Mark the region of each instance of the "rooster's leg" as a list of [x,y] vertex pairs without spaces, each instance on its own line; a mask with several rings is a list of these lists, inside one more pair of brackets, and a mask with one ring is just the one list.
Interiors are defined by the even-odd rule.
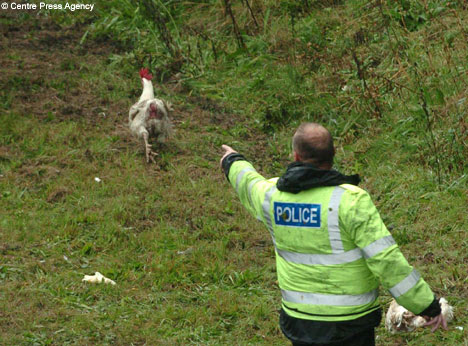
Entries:
[[143,137],[145,144],[145,151],[147,163],[149,163],[151,160],[154,164],[155,162],[154,157],[158,155],[157,153],[152,150],[152,146],[149,144],[148,139],[148,134],[146,131],[144,134],[143,132]]

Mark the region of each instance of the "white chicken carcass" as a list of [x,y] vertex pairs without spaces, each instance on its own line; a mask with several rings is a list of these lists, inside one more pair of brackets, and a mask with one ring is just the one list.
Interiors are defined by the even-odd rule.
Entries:
[[[393,334],[398,333],[406,332],[410,332],[418,328],[423,326],[427,321],[421,316],[417,316],[400,305],[393,299],[386,314],[386,318],[385,323],[386,329]],[[453,318],[453,307],[449,305],[445,298],[440,298],[439,303],[441,308],[441,312],[445,319],[448,324]]]
[[143,68],[139,72],[142,82],[143,90],[138,102],[131,107],[129,113],[129,124],[130,130],[136,137],[144,139],[146,158],[147,162],[154,161],[154,157],[158,155],[153,149],[149,142],[150,138],[155,138],[159,143],[163,143],[172,133],[172,125],[169,117],[169,113],[172,109],[170,104],[154,97],[154,91],[152,83],[152,76],[147,69]]

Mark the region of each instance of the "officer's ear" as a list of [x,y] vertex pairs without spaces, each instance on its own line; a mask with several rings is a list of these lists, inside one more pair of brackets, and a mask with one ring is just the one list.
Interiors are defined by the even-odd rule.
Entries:
[[295,161],[297,162],[302,160],[299,154],[295,151],[293,153],[294,161]]

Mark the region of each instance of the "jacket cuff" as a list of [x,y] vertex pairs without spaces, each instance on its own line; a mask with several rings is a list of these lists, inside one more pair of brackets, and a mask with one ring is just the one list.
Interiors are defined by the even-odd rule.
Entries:
[[229,171],[231,167],[232,164],[236,161],[241,161],[239,160],[247,161],[244,156],[238,153],[232,153],[225,157],[222,162],[222,167],[227,179],[229,180]]
[[441,312],[440,304],[438,299],[434,297],[434,299],[430,305],[418,315],[423,316],[433,317],[438,316]]

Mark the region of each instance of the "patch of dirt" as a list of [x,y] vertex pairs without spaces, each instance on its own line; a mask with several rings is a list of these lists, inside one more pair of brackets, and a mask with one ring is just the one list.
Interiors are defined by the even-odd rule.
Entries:
[[222,127],[220,128],[228,129],[234,126],[238,120],[239,116],[234,115],[225,108],[219,104],[212,100],[202,97],[188,97],[188,101],[192,104],[199,106],[201,110],[197,114],[197,118],[202,125],[216,125]]
[[20,167],[17,171],[17,177],[23,181],[28,183],[28,185],[33,185],[37,186],[45,182],[49,181],[53,179],[59,175],[61,171],[55,167],[47,165],[43,165],[27,164],[29,165],[24,165]]
[[435,258],[433,253],[431,252],[427,252],[429,253],[424,254],[423,258],[423,262],[426,264],[431,264],[435,262]]
[[69,194],[69,190],[65,188],[57,188],[57,189],[50,192],[47,198],[47,202],[52,203],[56,203],[62,200]]
[[17,244],[4,244],[0,245],[0,253],[3,255],[5,255],[9,253],[9,252],[13,252],[17,251],[21,249],[21,246]]
[[10,161],[11,159],[14,155],[11,151],[13,151],[8,147],[4,146],[0,146],[0,162],[3,161]]
[[[115,149],[135,148],[144,156],[142,143],[131,135],[127,128],[127,112],[132,102],[137,96],[130,95],[122,100],[110,102],[106,97],[98,94],[89,81],[83,79],[82,74],[88,72],[89,66],[99,64],[111,54],[121,52],[123,49],[110,40],[93,41],[80,45],[79,43],[87,27],[83,24],[65,28],[53,23],[51,19],[40,15],[30,17],[28,21],[14,19],[19,14],[14,11],[3,11],[2,15],[4,20],[0,23],[0,62],[2,69],[0,76],[0,108],[15,114],[32,115],[45,121],[58,121],[69,120],[84,121],[91,126],[104,124],[111,127],[110,133],[121,138],[115,144]],[[242,116],[236,115],[215,101],[202,97],[188,97],[187,101],[196,107],[190,109],[174,105],[176,109],[171,115],[176,133],[171,142],[175,143],[195,131],[199,137],[210,136],[217,128],[229,131],[242,121]],[[262,143],[265,139],[246,127],[238,138]],[[170,145],[161,149],[176,155],[186,155],[188,150]],[[187,130],[179,128],[179,124],[189,119],[191,126]],[[0,159],[8,160],[12,153],[0,152]],[[160,162],[154,169],[165,169],[165,162]],[[89,152],[85,159],[93,161],[92,153]],[[177,82],[177,79],[168,81],[167,87]],[[212,151],[220,152],[218,146]],[[110,92],[114,86],[108,85]],[[22,172],[27,175],[32,172]],[[142,91],[136,90],[138,95]]]
[[[79,77],[86,67],[82,64],[97,64],[104,56],[118,51],[112,43],[101,42],[100,44],[78,45],[85,30],[84,26],[79,25],[67,28],[63,28],[44,17],[36,16],[27,21],[14,19],[18,16],[17,11],[2,11],[3,20],[0,26],[0,63],[2,67],[2,73],[0,77],[0,86],[2,90],[2,101],[7,100],[4,107],[10,111],[20,114],[31,114],[40,118],[53,117],[58,120],[70,118],[75,119],[85,119],[94,123],[103,110],[99,107],[103,102],[93,92],[93,88]],[[117,114],[122,110],[123,103],[114,104],[107,112]]]

